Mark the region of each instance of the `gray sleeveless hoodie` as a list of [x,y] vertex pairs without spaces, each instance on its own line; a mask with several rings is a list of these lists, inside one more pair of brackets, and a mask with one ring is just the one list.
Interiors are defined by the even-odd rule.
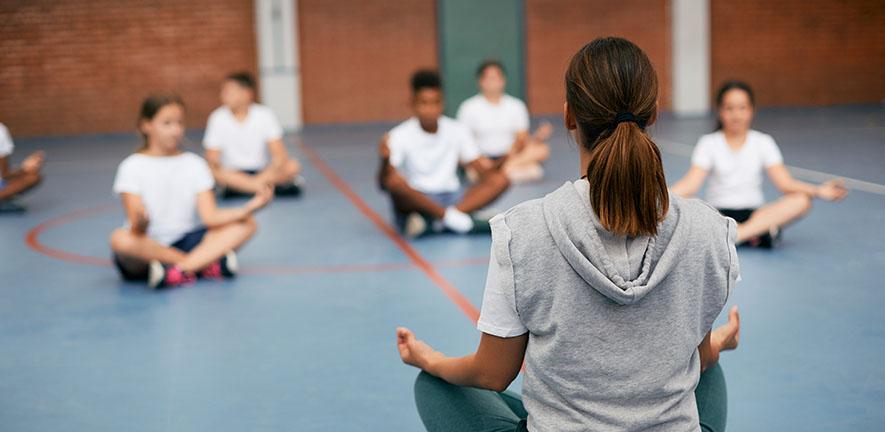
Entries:
[[523,388],[524,403],[529,414],[529,431],[700,431],[694,393],[701,370],[697,348],[722,309],[739,272],[734,243],[736,224],[703,202],[671,197],[669,211],[655,237],[628,238],[615,236],[604,230],[590,207],[588,182],[582,180],[564,185],[542,199],[525,202],[492,219],[494,252],[499,264],[500,283],[509,284],[504,291],[513,293],[518,316],[529,332]]

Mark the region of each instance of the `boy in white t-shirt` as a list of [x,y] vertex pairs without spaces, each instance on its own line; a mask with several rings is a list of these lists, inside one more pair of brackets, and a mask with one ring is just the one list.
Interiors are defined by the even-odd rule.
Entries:
[[248,73],[235,73],[228,76],[222,85],[221,96],[223,106],[213,111],[209,117],[203,143],[214,178],[221,188],[223,197],[254,194],[266,184],[273,184],[277,195],[296,196],[301,194],[300,164],[296,159],[289,156],[282,139],[283,130],[272,110],[268,107],[254,102],[256,87],[254,78]]
[[[724,83],[717,94],[718,126],[716,132],[702,136],[696,145],[692,158],[692,165],[688,173],[671,188],[671,192],[687,198],[695,195],[703,185],[706,178],[711,177],[706,192],[705,200],[725,215],[738,221],[737,242],[756,247],[772,248],[780,236],[780,229],[798,220],[810,211],[812,199],[817,198],[829,201],[840,201],[848,194],[841,179],[830,180],[820,185],[813,185],[794,179],[784,165],[780,150],[771,136],[751,129],[754,110],[753,92],[747,84],[737,81]],[[765,204],[762,188],[764,169],[774,184],[785,195],[772,203]]]
[[477,141],[478,146],[483,155],[493,159],[505,159],[504,170],[512,181],[516,182],[538,180],[544,175],[541,163],[549,157],[550,150],[546,142],[552,131],[552,126],[545,121],[533,135],[529,135],[529,114],[524,102],[505,93],[506,75],[503,65],[495,60],[485,60],[476,71],[477,83],[480,93],[469,98],[462,103],[457,112],[457,119],[470,129]]
[[[389,193],[392,199],[398,226],[407,235],[411,237],[423,234],[429,229],[440,230],[444,228],[457,233],[488,231],[488,222],[475,218],[471,214],[491,203],[509,187],[509,181],[499,165],[481,156],[469,131],[453,119],[443,116],[443,97],[439,75],[435,71],[421,70],[412,75],[412,106],[415,116],[395,127],[383,138],[379,148],[382,162],[379,174],[380,187]],[[478,180],[467,189],[462,191],[457,171],[461,164],[478,172]]]
[[37,186],[41,181],[41,171],[44,160],[44,155],[42,151],[34,152],[25,159],[19,167],[15,168],[10,166],[9,158],[14,151],[14,144],[6,126],[0,123],[0,213],[20,213],[26,210],[15,198]]

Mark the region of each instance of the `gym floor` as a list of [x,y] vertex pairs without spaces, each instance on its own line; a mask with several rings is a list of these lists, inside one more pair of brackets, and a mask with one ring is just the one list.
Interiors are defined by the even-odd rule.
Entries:
[[[117,164],[139,144],[134,134],[17,139],[17,160],[34,149],[47,150],[46,183],[25,199],[27,215],[0,217],[0,422],[9,431],[300,430],[304,431],[423,430],[413,402],[412,385],[417,371],[400,363],[394,341],[394,327],[405,324],[434,347],[450,355],[468,354],[480,338],[473,322],[481,305],[490,238],[441,235],[406,241],[391,229],[390,204],[375,184],[377,138],[392,125],[314,126],[286,139],[290,149],[303,163],[308,186],[301,199],[279,199],[258,215],[259,234],[240,251],[241,278],[153,293],[142,285],[121,282],[109,261],[108,234],[124,220],[111,186]],[[885,425],[885,287],[879,274],[885,267],[885,104],[805,109],[765,109],[758,112],[754,128],[773,135],[793,170],[801,179],[819,181],[835,176],[847,177],[854,190],[842,204],[818,203],[806,219],[786,229],[780,247],[772,251],[739,249],[743,279],[729,301],[742,309],[741,347],[721,357],[729,388],[729,429],[735,431],[786,430],[820,431],[881,430]],[[492,207],[498,211],[542,195],[579,176],[576,147],[566,136],[559,119],[550,119],[556,127],[544,182],[515,186]],[[678,120],[665,115],[652,130],[662,150],[669,184],[688,169],[691,146],[712,127],[712,119]],[[200,130],[189,134],[188,148],[199,153]],[[778,196],[769,182],[765,185],[768,199]]]

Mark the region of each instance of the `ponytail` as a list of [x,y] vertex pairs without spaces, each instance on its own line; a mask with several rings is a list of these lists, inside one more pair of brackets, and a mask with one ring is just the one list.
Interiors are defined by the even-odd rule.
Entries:
[[572,59],[565,76],[566,96],[569,114],[573,115],[584,146],[591,156],[586,173],[590,186],[590,202],[603,227],[613,234],[626,236],[655,235],[669,208],[669,196],[659,150],[644,128],[656,119],[657,109],[658,85],[656,73],[645,53],[633,43],[622,38],[610,37],[596,39],[583,47]]
[[634,237],[642,235],[656,235],[658,225],[668,211],[669,197],[659,149],[647,134],[634,121],[618,123],[611,134],[598,142],[592,152],[586,174],[590,187],[590,202],[603,227],[614,234]]

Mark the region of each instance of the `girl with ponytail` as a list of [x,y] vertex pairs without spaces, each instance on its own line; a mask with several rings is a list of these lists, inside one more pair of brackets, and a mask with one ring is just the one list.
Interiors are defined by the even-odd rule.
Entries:
[[[435,351],[406,328],[397,328],[397,344],[403,362],[422,369],[414,386],[419,414],[429,431],[559,431],[620,430],[721,431],[726,427],[726,388],[718,353],[738,346],[739,318],[736,308],[731,309],[728,323],[714,330],[712,326],[740,274],[734,244],[736,224],[702,202],[669,196],[659,151],[645,129],[655,121],[658,93],[656,73],[646,55],[634,44],[622,38],[598,38],[574,54],[566,73],[565,124],[580,147],[580,177],[542,198],[523,203],[492,219],[492,249],[481,315],[476,326],[483,333],[476,353],[454,359]],[[524,366],[522,397],[504,391]]]

